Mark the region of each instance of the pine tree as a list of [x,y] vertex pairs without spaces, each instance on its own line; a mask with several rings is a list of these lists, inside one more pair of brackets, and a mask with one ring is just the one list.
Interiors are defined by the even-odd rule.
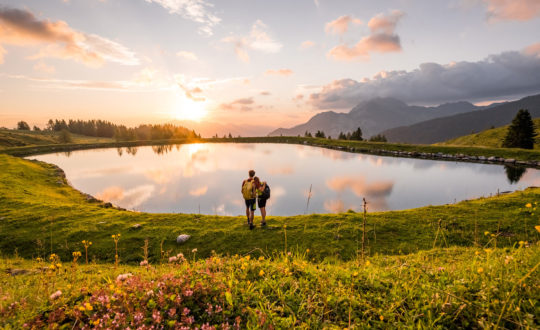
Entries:
[[356,140],[361,141],[363,140],[362,135],[362,131],[360,127],[358,127],[351,135],[350,139],[352,140]]
[[340,132],[339,135],[338,139],[341,140],[345,140],[347,139],[346,135],[342,132]]
[[533,149],[534,145],[534,139],[536,135],[535,131],[535,127],[530,114],[528,110],[520,109],[512,121],[512,122],[503,141],[502,146],[509,148],[516,148]]

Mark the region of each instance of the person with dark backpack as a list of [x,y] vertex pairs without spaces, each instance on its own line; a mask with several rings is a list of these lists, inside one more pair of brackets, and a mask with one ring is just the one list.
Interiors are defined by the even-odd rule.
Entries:
[[246,208],[246,212],[247,220],[250,230],[254,228],[253,222],[255,209],[256,209],[256,191],[253,178],[255,175],[255,170],[251,170],[247,173],[249,174],[249,178],[243,181],[242,184],[241,192],[245,201]]
[[265,182],[261,182],[259,178],[258,177],[254,177],[253,182],[254,180],[254,184],[257,194],[257,203],[259,208],[261,212],[261,227],[267,226],[266,225],[266,202],[270,197],[270,189],[269,185]]

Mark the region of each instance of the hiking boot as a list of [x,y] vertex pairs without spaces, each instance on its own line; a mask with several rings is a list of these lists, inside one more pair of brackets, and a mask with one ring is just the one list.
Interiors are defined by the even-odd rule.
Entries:
[[261,227],[264,227],[268,224],[266,222],[261,222]]
[[249,224],[249,228],[250,230],[254,229],[255,225],[254,227],[253,223],[251,223]]

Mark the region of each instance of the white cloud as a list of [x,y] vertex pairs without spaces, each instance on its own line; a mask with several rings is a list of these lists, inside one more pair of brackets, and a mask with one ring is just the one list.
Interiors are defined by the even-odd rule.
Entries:
[[213,5],[203,0],[144,0],[149,3],[156,3],[169,11],[169,13],[179,15],[184,18],[201,24],[199,31],[201,34],[209,36],[213,35],[213,28],[222,20],[208,10],[213,7]]
[[249,62],[250,58],[247,49],[268,53],[276,53],[280,51],[283,46],[280,42],[274,40],[268,31],[268,26],[258,19],[252,26],[249,36],[240,37],[236,36],[230,36],[222,39],[222,42],[230,43],[234,45],[235,52],[239,59],[245,62]]
[[197,61],[198,59],[198,58],[194,53],[187,51],[180,51],[176,53],[177,56],[188,60]]

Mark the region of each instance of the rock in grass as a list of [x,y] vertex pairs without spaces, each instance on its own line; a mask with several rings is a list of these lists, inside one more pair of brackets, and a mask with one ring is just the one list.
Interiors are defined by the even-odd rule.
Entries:
[[186,234],[182,234],[177,237],[176,242],[179,244],[185,243],[187,241],[191,238],[191,236]]
[[143,226],[142,225],[137,223],[138,224],[135,224],[131,227],[134,229],[139,229]]

